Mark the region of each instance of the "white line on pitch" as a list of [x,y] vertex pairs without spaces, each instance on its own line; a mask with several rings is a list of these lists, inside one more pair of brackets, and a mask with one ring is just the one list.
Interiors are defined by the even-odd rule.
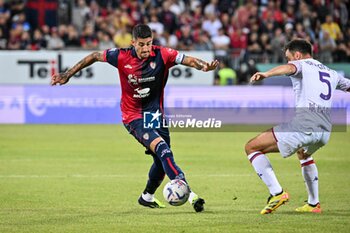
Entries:
[[[50,179],[61,178],[138,178],[141,176],[134,176],[118,174],[102,175],[86,175],[78,174],[58,175],[35,175],[31,174],[33,175],[0,175],[0,178],[4,179],[5,178],[41,178],[45,179],[46,178]],[[193,177],[248,177],[253,175],[247,174],[215,174],[197,175],[193,174],[188,176]]]

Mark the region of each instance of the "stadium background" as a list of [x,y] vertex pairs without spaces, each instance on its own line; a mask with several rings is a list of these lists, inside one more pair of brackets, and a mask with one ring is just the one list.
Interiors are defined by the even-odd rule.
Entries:
[[[296,37],[309,38],[313,43],[316,58],[349,77],[350,38],[349,15],[350,1],[307,0],[255,1],[194,1],[168,0],[124,1],[102,0],[98,1],[38,0],[0,0],[0,232],[158,232],[171,228],[176,232],[348,232],[349,226],[349,173],[349,125],[346,132],[334,132],[330,142],[315,158],[320,168],[321,198],[324,212],[321,216],[297,215],[293,210],[305,196],[299,165],[295,158],[283,160],[278,156],[269,156],[276,172],[292,194],[291,203],[270,218],[260,218],[259,211],[264,204],[266,191],[243,155],[244,144],[258,132],[204,133],[172,133],[173,147],[177,161],[182,165],[193,185],[207,199],[207,212],[196,216],[190,206],[157,211],[141,209],[135,201],[145,181],[150,159],[143,155],[143,149],[129,136],[120,123],[119,97],[120,91],[117,71],[105,63],[95,64],[75,76],[67,86],[49,87],[51,73],[64,70],[92,51],[116,46],[121,47],[128,46],[131,38],[130,32],[133,25],[142,22],[147,23],[154,29],[155,43],[178,49],[186,54],[198,56],[207,60],[217,58],[230,69],[219,68],[215,73],[203,73],[177,65],[171,72],[165,98],[167,107],[213,108],[220,107],[292,107],[294,99],[289,78],[277,77],[252,85],[246,84],[250,75],[258,70],[265,70],[284,61],[281,49],[286,41]],[[347,118],[350,116],[350,95],[337,90],[334,97],[334,107],[347,108]],[[327,29],[333,31],[337,24],[340,31],[327,37]],[[323,24],[329,14],[333,17],[333,24]],[[229,79],[220,77],[220,70],[226,71]]]

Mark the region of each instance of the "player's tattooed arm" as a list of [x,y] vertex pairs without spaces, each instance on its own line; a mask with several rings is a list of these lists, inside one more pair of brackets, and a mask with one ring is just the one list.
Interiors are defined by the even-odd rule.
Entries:
[[94,63],[98,61],[104,61],[103,52],[94,52],[85,57],[72,67],[63,73],[54,74],[51,79],[51,85],[55,85],[57,84],[62,85],[68,82],[71,77],[78,72],[84,68],[89,66]]
[[281,65],[273,68],[265,72],[258,72],[253,75],[250,79],[250,83],[254,83],[254,82],[262,80],[262,79],[274,76],[290,75],[294,74],[297,70],[294,64],[285,64],[285,65]]
[[185,56],[182,62],[182,64],[187,66],[195,68],[199,70],[205,71],[210,71],[216,69],[219,63],[217,60],[215,60],[209,63],[202,60],[201,59],[189,56]]

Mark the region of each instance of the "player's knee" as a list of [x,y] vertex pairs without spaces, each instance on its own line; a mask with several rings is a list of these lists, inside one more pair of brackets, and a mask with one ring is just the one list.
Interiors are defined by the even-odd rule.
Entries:
[[255,151],[254,148],[254,142],[251,140],[245,144],[245,151],[247,155],[248,155]]
[[311,156],[309,155],[306,153],[305,153],[304,149],[299,149],[297,152],[298,159],[300,160],[304,160],[308,158],[309,157]]
[[159,158],[160,159],[162,160],[163,158],[172,157],[173,155],[171,149],[169,147],[166,142],[162,141],[157,144],[155,149],[156,153],[156,154]]

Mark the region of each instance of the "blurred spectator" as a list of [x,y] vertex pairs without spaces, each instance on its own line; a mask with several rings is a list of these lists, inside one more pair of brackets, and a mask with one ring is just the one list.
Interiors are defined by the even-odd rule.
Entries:
[[332,57],[332,53],[335,49],[336,48],[336,44],[334,40],[327,31],[323,31],[322,35],[319,41],[319,47],[320,51],[319,54],[319,58],[320,62],[325,63],[332,63],[333,61]]
[[148,25],[151,29],[153,31],[154,29],[157,33],[159,35],[163,34],[164,30],[164,26],[163,24],[159,22],[158,17],[156,15],[152,15],[151,18],[150,23],[149,21]]
[[31,50],[31,40],[30,35],[28,31],[24,31],[21,35],[21,39],[20,48],[22,50]]
[[66,44],[66,46],[71,48],[74,47],[80,47],[80,42],[78,32],[74,26],[73,25],[69,25],[67,29],[67,35],[68,33]]
[[238,79],[238,84],[248,84],[251,76],[257,72],[258,72],[255,61],[253,59],[249,59],[248,62],[244,62],[240,65],[238,70],[236,71]]
[[72,11],[72,22],[75,27],[78,31],[80,34],[83,30],[85,21],[87,20],[90,10],[88,6],[87,5],[85,0],[77,0],[76,6],[75,4]]
[[278,8],[276,6],[276,2],[274,1],[268,1],[268,4],[266,9],[262,12],[262,16],[261,17],[263,21],[272,20],[270,21],[276,22],[281,25],[283,22],[283,16],[282,11]]
[[293,24],[289,23],[287,23],[284,28],[284,33],[286,37],[287,42],[288,41],[292,40],[292,39],[294,36],[294,28]]
[[179,47],[177,47],[181,50],[193,50],[194,43],[194,39],[191,33],[191,27],[189,25],[185,25],[181,27],[181,35],[179,39],[179,44],[178,42]]
[[219,14],[218,7],[218,0],[210,0],[209,4],[206,5],[204,9],[204,15],[217,15]]
[[330,14],[326,16],[326,21],[321,26],[323,32],[328,32],[329,36],[334,40],[337,41],[341,36],[342,38],[342,33],[338,24],[339,23],[334,22],[332,16]]
[[6,16],[5,14],[0,14],[0,28],[2,33],[2,37],[4,37],[7,41],[7,39],[9,36],[9,29]]
[[4,34],[3,35],[3,31],[1,27],[0,28],[0,50],[2,50],[6,49],[7,45],[7,40]]
[[104,50],[115,47],[115,45],[112,41],[108,33],[102,32],[101,31],[98,33],[99,41],[99,50]]
[[115,45],[119,48],[125,48],[130,46],[131,44],[132,37],[131,33],[128,32],[126,27],[121,27],[114,36],[113,39]]
[[257,6],[254,4],[253,0],[247,0],[245,4],[241,6],[235,11],[234,16],[235,28],[244,28],[248,26],[248,23],[250,16],[257,16],[258,10]]
[[247,54],[249,58],[252,58],[257,60],[259,57],[258,55],[262,54],[262,49],[261,45],[259,41],[258,33],[254,32],[255,33],[250,33],[249,37],[248,38]]
[[132,20],[129,16],[127,12],[124,10],[116,9],[111,17],[111,19],[112,23],[115,28],[115,29],[119,30],[120,29],[125,28],[132,25]]
[[177,27],[176,19],[176,15],[171,11],[170,10],[171,3],[168,1],[164,1],[162,5],[162,10],[159,16],[159,21],[163,23],[165,28],[172,34],[174,33]]
[[270,41],[270,39],[267,33],[262,33],[260,37],[260,43],[262,50],[262,58],[260,60],[265,63],[270,62],[270,59],[269,59],[273,53],[272,51],[272,47]]
[[232,85],[237,84],[237,75],[235,71],[231,68],[228,66],[226,61],[221,61],[219,64],[218,79],[219,77],[219,85],[225,86],[226,85]]
[[194,45],[194,49],[200,51],[212,51],[214,48],[213,44],[210,39],[207,33],[206,32],[202,32],[199,37],[199,41]]
[[299,38],[305,38],[307,35],[304,29],[304,28],[303,24],[302,24],[298,22],[297,24],[296,22],[295,29],[295,36]]
[[26,15],[24,13],[20,13],[18,14],[13,16],[12,19],[12,26],[10,27],[14,28],[19,25],[21,25],[24,31],[28,32],[31,28],[30,24],[26,20]]
[[348,47],[345,41],[343,41],[339,43],[333,54],[334,61],[337,62],[350,62],[350,44],[348,41]]
[[170,32],[166,30],[163,33],[163,35],[159,37],[159,41],[161,46],[163,46],[173,48],[177,48],[178,44],[178,40],[176,36],[172,34],[168,33]]
[[279,63],[283,62],[284,55],[283,48],[287,41],[285,36],[281,28],[276,28],[274,36],[272,38],[271,43],[272,57],[272,63]]
[[314,40],[316,39],[315,32],[313,29],[315,23],[315,19],[312,18],[312,14],[309,7],[306,3],[302,1],[300,4],[299,9],[297,13],[297,21],[302,23],[306,33]]
[[313,18],[315,18],[319,20],[320,22],[324,22],[326,18],[326,14],[327,16],[330,12],[329,8],[325,4],[323,0],[313,0],[312,6],[313,8]]
[[60,26],[59,24],[58,30],[58,34],[61,39],[62,39],[65,44],[68,42],[68,29],[66,25],[65,24],[61,24]]
[[[283,21],[286,23],[295,23],[296,19],[296,17],[298,17],[299,16],[301,12],[300,11],[296,11],[295,6],[291,4],[288,4],[286,8],[286,12],[283,15]],[[303,4],[303,3],[302,1],[300,4],[300,8]],[[281,26],[283,25],[278,25]]]
[[[331,6],[331,11],[334,18],[334,21],[338,23],[342,28],[346,28],[349,18],[349,12],[348,7],[344,2],[344,0],[334,0]],[[346,2],[349,4],[349,1]]]
[[206,19],[204,20],[202,25],[202,29],[208,33],[210,37],[214,37],[214,36],[218,35],[218,32],[221,27],[222,29],[222,24],[218,17],[214,14],[208,14],[207,16],[206,14]]
[[4,0],[0,0],[0,15],[4,17],[6,21],[7,20],[10,18],[10,10],[8,9],[8,5],[5,4]]
[[23,30],[22,25],[17,25],[16,28],[14,28],[10,30],[10,34],[8,42],[8,49],[15,50],[17,50],[21,48],[21,36],[23,32]]
[[160,40],[160,36],[158,34],[155,30],[152,30],[153,40],[153,44],[156,45],[160,46],[161,44]]
[[86,49],[90,49],[90,50],[99,48],[98,47],[98,40],[95,34],[94,35],[94,30],[92,25],[88,24],[87,24],[80,39],[80,41],[82,48]]
[[230,43],[230,39],[225,33],[223,28],[221,28],[218,30],[218,34],[217,36],[213,36],[211,40],[214,46],[215,52],[216,58],[217,56],[220,60],[220,57],[224,57],[223,58],[227,56],[227,50],[229,49]]
[[51,36],[48,41],[47,48],[53,50],[58,50],[64,48],[65,45],[63,40],[60,37],[58,33],[58,29],[55,27],[54,26],[51,30]]
[[231,31],[232,29],[231,24],[230,20],[231,22],[231,19],[228,13],[222,13],[220,19],[220,20],[222,24],[222,28],[224,28],[224,29],[228,34],[230,29]]
[[31,48],[33,50],[38,50],[47,48],[47,42],[44,38],[42,32],[41,33],[40,29],[35,29],[33,34],[33,38]]
[[171,12],[172,12],[177,16],[178,16],[184,12],[185,10],[185,5],[183,1],[181,0],[170,0],[171,3],[169,8]]

